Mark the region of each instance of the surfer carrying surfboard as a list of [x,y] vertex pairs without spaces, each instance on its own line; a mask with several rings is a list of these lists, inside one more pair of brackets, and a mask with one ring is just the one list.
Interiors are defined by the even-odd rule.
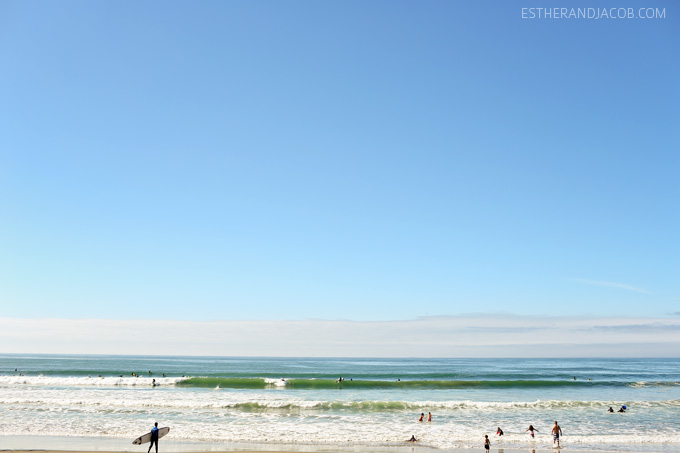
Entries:
[[132,443],[134,445],[139,445],[151,442],[150,443],[149,449],[146,453],[150,453],[151,447],[156,443],[156,452],[158,452],[158,440],[163,437],[169,433],[170,429],[169,427],[158,428],[158,424],[157,421],[151,431],[135,439]]
[[149,453],[153,445],[155,444],[155,449],[156,453],[158,453],[158,445],[159,433],[158,424],[159,423],[155,422],[154,426],[151,430],[151,434],[150,445],[148,450],[147,453]]

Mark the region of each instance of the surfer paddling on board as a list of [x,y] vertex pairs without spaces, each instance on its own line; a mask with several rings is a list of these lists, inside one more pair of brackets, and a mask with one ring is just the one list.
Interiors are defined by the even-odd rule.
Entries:
[[156,453],[158,453],[158,445],[159,433],[158,424],[159,423],[155,422],[154,426],[151,430],[151,436],[150,445],[148,450],[147,453],[149,453],[153,445],[155,444],[155,449]]

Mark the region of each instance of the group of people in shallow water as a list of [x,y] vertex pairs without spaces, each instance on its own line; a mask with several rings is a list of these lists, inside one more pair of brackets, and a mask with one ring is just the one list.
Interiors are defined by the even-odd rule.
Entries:
[[[560,441],[559,439],[562,434],[562,430],[557,421],[555,421],[551,431],[553,438],[553,446],[560,447]],[[535,428],[530,424],[528,428],[525,432],[529,432],[531,437],[534,438],[535,436],[535,432],[539,432],[539,429]],[[485,435],[484,448],[488,451],[490,447],[490,441],[487,434]],[[499,426],[496,433],[499,437],[504,435],[503,431]]]
[[[556,420],[551,431],[553,438],[553,445],[559,447],[560,445],[559,437],[562,435],[562,431]],[[528,428],[525,432],[529,432],[531,437],[533,438],[535,437],[535,433],[540,431],[536,428],[535,428],[530,424]],[[490,447],[490,442],[487,435],[485,435],[485,441],[484,446],[487,451]],[[499,426],[496,433],[499,437],[504,435],[503,431]]]
[[[553,438],[553,446],[560,447],[560,443],[559,439],[562,434],[562,431],[556,420],[551,431]],[[531,424],[525,432],[529,432],[531,437],[535,439],[535,432],[540,431]],[[487,434],[485,435],[484,444],[484,448],[488,451],[490,447],[490,441]],[[500,437],[504,435],[504,433],[500,426],[497,429],[496,435]],[[625,413],[627,409],[626,405],[621,407],[617,412],[621,413]],[[424,413],[421,413],[418,421],[423,422],[425,417]],[[427,421],[431,423],[432,419],[431,412],[428,412]],[[409,441],[410,442],[416,442],[417,440],[413,434]],[[606,412],[613,413],[614,409],[610,406]]]
[[[424,422],[425,420],[425,414],[423,413],[421,413],[419,418],[418,421],[420,422]],[[428,412],[427,421],[427,422],[431,422],[432,421],[432,417],[431,412]],[[412,442],[416,442],[417,440],[415,437],[415,435],[411,435],[413,436],[407,441]]]
[[[551,430],[551,433],[553,437],[553,446],[560,447],[560,437],[562,434],[562,430],[557,421],[556,420]],[[536,432],[540,431],[536,428],[535,428],[530,424],[528,428],[525,432],[529,432],[531,437],[534,438]],[[490,447],[490,440],[487,434],[484,437],[484,446],[485,450],[489,451]],[[496,434],[500,437],[504,435],[502,428],[498,426]],[[422,412],[418,421],[423,423],[425,415]],[[428,412],[427,422],[432,422],[432,416],[430,412]],[[413,434],[412,437],[407,441],[412,442],[416,442],[417,440]]]
[[[418,421],[421,422],[423,422],[425,417],[424,413],[421,413],[421,414]],[[430,422],[432,421],[432,417],[431,412],[428,412],[427,421]]]

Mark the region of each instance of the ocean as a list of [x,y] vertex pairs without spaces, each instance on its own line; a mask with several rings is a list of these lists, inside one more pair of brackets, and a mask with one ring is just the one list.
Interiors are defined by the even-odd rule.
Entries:
[[[551,428],[555,420],[563,427],[562,447],[576,450],[674,452],[680,450],[680,359],[411,359],[111,356],[23,355],[0,355],[0,448],[60,448],[146,450],[131,444],[133,439],[149,430],[155,421],[172,430],[161,442],[164,452],[191,445],[194,451],[230,450],[239,448],[270,449],[285,447],[303,450],[340,448],[386,450],[404,448],[410,436],[416,436],[418,449],[481,448],[486,433],[492,441],[492,449],[543,449],[552,447]],[[421,413],[432,414],[432,422],[418,422]],[[533,439],[525,431],[530,424],[539,430]],[[626,413],[607,413],[610,405],[615,411],[626,405]],[[498,426],[504,430],[504,437],[495,436]]]

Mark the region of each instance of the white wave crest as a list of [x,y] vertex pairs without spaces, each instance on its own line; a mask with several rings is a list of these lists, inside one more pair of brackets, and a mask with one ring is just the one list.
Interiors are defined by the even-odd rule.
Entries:
[[271,385],[278,387],[284,387],[288,384],[288,380],[284,378],[276,379],[269,378],[265,378],[264,380],[266,384]]
[[141,387],[166,386],[174,385],[187,379],[182,377],[161,377],[157,378],[145,377],[71,377],[31,376],[0,376],[0,385],[6,386],[21,385],[50,386],[59,386],[88,387],[92,386],[105,387],[123,386],[128,387]]

